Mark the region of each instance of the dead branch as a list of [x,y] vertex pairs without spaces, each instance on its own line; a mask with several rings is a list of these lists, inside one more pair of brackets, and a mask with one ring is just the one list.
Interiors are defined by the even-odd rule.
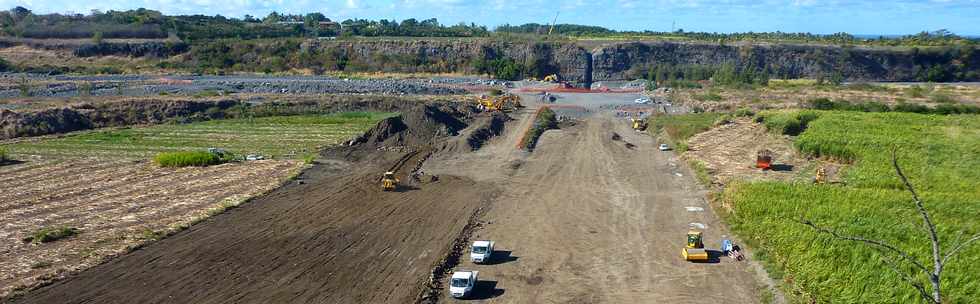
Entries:
[[868,244],[885,252],[890,252],[896,254],[913,265],[920,270],[928,273],[928,269],[909,254],[899,249],[898,248],[883,241],[876,240],[853,236],[844,235],[840,234],[835,231],[818,226],[811,221],[801,218],[797,222],[810,227],[817,231],[817,232],[829,234],[835,238],[845,240],[864,243]]

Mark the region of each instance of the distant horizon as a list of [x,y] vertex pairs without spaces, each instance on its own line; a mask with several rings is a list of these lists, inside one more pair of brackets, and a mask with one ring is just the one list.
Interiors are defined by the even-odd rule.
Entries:
[[122,11],[143,8],[159,11],[167,15],[218,15],[242,19],[246,14],[260,19],[272,12],[291,14],[322,13],[332,20],[363,19],[375,20],[438,19],[442,24],[473,23],[492,29],[504,24],[519,25],[528,23],[551,24],[558,12],[557,23],[599,26],[619,31],[644,31],[667,32],[680,29],[690,32],[725,33],[768,32],[805,33],[824,35],[843,32],[864,38],[883,36],[888,37],[911,35],[943,29],[964,37],[980,39],[980,0],[947,0],[841,1],[825,2],[814,0],[774,0],[763,3],[745,0],[732,0],[717,4],[710,1],[636,0],[602,0],[587,2],[583,0],[552,1],[536,0],[515,1],[511,0],[331,0],[322,1],[306,0],[283,1],[241,0],[109,0],[96,3],[61,0],[42,1],[28,0],[0,0],[0,8],[12,9],[17,6],[28,8],[36,14],[73,13],[89,15],[92,10],[115,10]]

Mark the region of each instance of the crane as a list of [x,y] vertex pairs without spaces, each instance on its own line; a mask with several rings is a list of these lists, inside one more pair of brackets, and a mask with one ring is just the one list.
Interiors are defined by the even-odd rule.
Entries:
[[551,35],[555,27],[560,11],[558,11],[557,13],[556,11],[556,15],[554,18],[548,33],[549,37]]

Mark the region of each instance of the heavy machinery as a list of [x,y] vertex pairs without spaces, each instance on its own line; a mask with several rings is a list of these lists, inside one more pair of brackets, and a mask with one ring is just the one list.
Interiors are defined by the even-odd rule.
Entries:
[[546,75],[542,80],[545,82],[550,82],[555,83],[559,82],[559,78],[557,74]]
[[383,191],[392,191],[396,190],[398,186],[399,180],[394,174],[394,172],[387,171],[389,172],[385,172],[381,180],[382,188]]
[[682,254],[686,261],[707,261],[709,258],[708,252],[704,249],[702,232],[698,231],[690,230],[687,235],[687,246],[683,249]]
[[773,158],[771,150],[766,149],[762,149],[757,152],[757,157],[756,168],[759,168],[763,170],[767,170],[771,169],[772,165]]
[[640,118],[631,118],[632,124],[632,128],[637,131],[645,131],[647,128],[647,122],[644,120]]
[[506,94],[499,96],[481,96],[477,98],[477,102],[480,108],[487,111],[507,111],[525,107],[521,104],[519,96],[512,94]]
[[819,167],[816,171],[815,177],[814,178],[813,183],[818,184],[822,184],[826,182],[826,169],[823,167]]

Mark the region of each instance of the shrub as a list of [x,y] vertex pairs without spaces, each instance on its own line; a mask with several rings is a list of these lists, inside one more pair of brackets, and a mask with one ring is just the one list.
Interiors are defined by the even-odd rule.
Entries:
[[719,101],[723,100],[723,97],[717,94],[712,92],[707,92],[709,93],[701,94],[695,94],[694,93],[693,98],[699,101]]
[[78,234],[81,232],[77,228],[69,227],[55,227],[53,228],[49,227],[40,229],[32,233],[23,239],[24,242],[36,244],[46,243],[70,237]]
[[755,113],[749,108],[739,108],[732,114],[736,117],[750,117],[755,115]]
[[202,151],[180,151],[178,152],[166,152],[160,153],[154,158],[154,162],[163,167],[176,167],[199,166],[203,166],[214,165],[222,163],[224,159],[213,153]]
[[939,93],[931,94],[930,101],[934,103],[946,104],[953,103],[957,103],[957,101],[952,97],[946,94]]
[[775,132],[781,134],[795,136],[803,132],[811,121],[816,120],[821,114],[817,111],[804,110],[800,111],[792,111],[768,112],[761,114],[757,120],[763,122],[769,132]]
[[927,89],[922,86],[916,85],[912,85],[914,86],[911,86],[906,89],[906,93],[909,97],[914,98],[922,98],[925,96]]
[[535,123],[525,136],[521,146],[528,150],[533,150],[540,136],[546,131],[552,129],[557,129],[558,127],[556,115],[550,108],[542,108],[535,119]]
[[8,153],[6,149],[2,148],[0,148],[0,164],[6,163],[6,162],[10,160],[9,154]]

